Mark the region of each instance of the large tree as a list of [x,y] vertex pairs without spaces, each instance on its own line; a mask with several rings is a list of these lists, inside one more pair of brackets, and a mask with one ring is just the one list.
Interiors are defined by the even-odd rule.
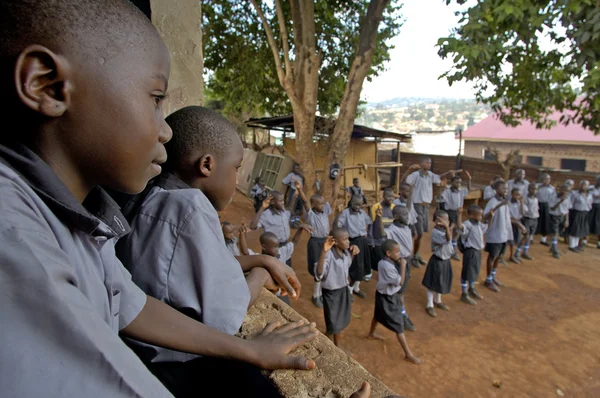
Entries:
[[[453,68],[443,75],[450,84],[463,80],[474,83],[477,100],[491,106],[505,124],[514,126],[527,118],[539,128],[549,128],[557,122],[549,117],[555,110],[563,111],[564,115],[558,122],[566,124],[579,123],[596,133],[600,131],[600,0],[479,0],[471,6],[456,13],[460,17],[459,26],[454,29],[449,36],[439,40],[439,55],[443,58],[450,57],[453,61]],[[459,6],[466,6],[467,0],[455,0]],[[454,2],[446,0],[447,5]]]
[[[399,13],[400,6],[393,0],[326,0],[321,1],[297,0],[265,2],[250,0],[249,2],[215,1],[213,7],[205,8],[205,34],[207,38],[205,64],[209,72],[208,86],[211,93],[225,102],[227,111],[236,112],[278,114],[293,111],[297,159],[303,167],[309,184],[314,180],[314,153],[313,134],[316,113],[327,116],[339,115],[331,136],[327,164],[335,162],[342,164],[348,147],[352,128],[364,80],[380,72],[389,56],[390,45],[387,40],[397,34],[401,24]],[[324,188],[330,200],[334,198],[335,184],[328,184]]]

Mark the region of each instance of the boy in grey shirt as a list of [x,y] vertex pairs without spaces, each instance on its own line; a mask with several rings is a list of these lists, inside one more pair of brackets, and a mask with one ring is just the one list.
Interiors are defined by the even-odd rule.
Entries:
[[485,283],[486,287],[495,292],[499,292],[499,287],[505,286],[496,278],[497,267],[500,260],[504,254],[508,241],[513,239],[512,227],[510,213],[506,196],[507,187],[505,181],[497,181],[494,185],[496,195],[488,201],[483,214],[484,218],[491,217],[486,235],[486,242],[485,251],[488,252],[487,264],[487,275]]

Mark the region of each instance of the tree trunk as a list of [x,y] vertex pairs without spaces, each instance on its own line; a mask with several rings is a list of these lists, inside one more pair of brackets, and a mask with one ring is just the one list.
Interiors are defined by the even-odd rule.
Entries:
[[305,178],[305,192],[308,196],[312,196],[312,188],[315,181],[315,167],[314,146],[312,141],[315,121],[315,110],[299,109],[293,109],[294,121],[294,129],[296,136],[295,142],[296,150],[296,161],[301,165]]
[[[337,163],[344,167],[344,161],[350,142],[358,105],[364,81],[371,67],[377,38],[377,31],[383,16],[383,12],[390,0],[372,0],[368,6],[367,13],[362,22],[358,48],[356,56],[351,66],[342,100],[338,117],[331,140],[331,145],[326,162],[326,168],[333,163]],[[333,205],[336,201],[340,178],[333,181],[328,179],[323,185],[323,196]]]

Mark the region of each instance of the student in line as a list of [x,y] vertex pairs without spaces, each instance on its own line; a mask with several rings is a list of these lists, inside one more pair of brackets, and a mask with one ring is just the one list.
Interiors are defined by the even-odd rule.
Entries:
[[460,262],[460,258],[456,249],[458,236],[459,232],[457,223],[459,214],[458,215],[459,209],[463,208],[465,198],[471,189],[471,176],[467,171],[463,171],[467,179],[467,188],[462,188],[462,178],[458,175],[454,175],[450,181],[450,186],[445,189],[442,193],[442,197],[444,198],[445,206],[445,210],[448,214],[449,220],[451,224],[455,225],[453,232],[452,243],[454,250],[454,252],[451,258]]
[[598,238],[597,248],[600,248],[600,175],[598,175],[595,181],[595,185],[590,188],[589,192],[592,202],[592,208],[589,214],[589,222],[590,234],[596,235]]
[[538,227],[536,233],[541,234],[540,244],[547,246],[551,246],[547,241],[547,236],[552,234],[552,230],[550,220],[550,207],[549,205],[556,195],[556,191],[553,185],[551,185],[551,178],[549,174],[545,173],[541,177],[541,183],[538,187],[536,195],[537,199],[538,199],[539,211]]
[[508,200],[506,199],[507,189],[507,184],[503,181],[497,181],[494,185],[496,195],[488,201],[484,210],[484,218],[491,214],[488,228],[486,232],[486,243],[485,250],[488,254],[486,265],[487,276],[485,282],[486,287],[495,292],[500,292],[499,288],[505,285],[497,279],[496,275],[498,265],[506,250],[507,242],[513,239],[510,211],[508,207]]

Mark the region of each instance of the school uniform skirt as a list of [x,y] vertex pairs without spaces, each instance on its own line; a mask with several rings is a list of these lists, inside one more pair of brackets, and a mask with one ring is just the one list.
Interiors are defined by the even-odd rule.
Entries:
[[423,278],[422,285],[426,287],[427,289],[440,294],[448,294],[451,290],[453,275],[450,259],[443,260],[435,255],[432,255],[429,261]]
[[368,239],[363,236],[358,236],[360,237],[350,238],[350,246],[355,245],[359,248],[360,252],[353,260],[349,272],[349,277],[353,282],[360,281],[364,280],[364,277],[372,272],[371,264],[371,260],[369,248]]
[[539,234],[543,236],[551,235],[553,233],[550,218],[550,214],[549,212],[550,208],[548,203],[544,203],[540,202],[539,205],[539,215],[536,234]]
[[582,238],[586,237],[589,233],[589,229],[588,214],[590,212],[584,211],[572,210],[570,211],[569,234],[570,236]]
[[326,289],[322,289],[322,295],[325,321],[327,334],[338,334],[348,326],[350,322],[351,312],[351,296],[350,289],[346,286],[339,289],[332,290]]
[[589,222],[590,234],[599,235],[600,235],[600,203],[596,203],[594,204],[593,204],[592,208],[589,214]]
[[395,333],[400,334],[404,332],[404,322],[401,309],[402,307],[399,294],[388,295],[376,292],[374,317],[376,321]]
[[320,238],[312,237],[308,240],[307,247],[307,255],[308,271],[310,275],[314,276],[315,265],[319,260],[326,238]]
[[481,251],[473,248],[465,248],[463,255],[463,263],[461,275],[461,279],[465,281],[472,282],[477,280],[479,276],[480,272],[481,262]]

